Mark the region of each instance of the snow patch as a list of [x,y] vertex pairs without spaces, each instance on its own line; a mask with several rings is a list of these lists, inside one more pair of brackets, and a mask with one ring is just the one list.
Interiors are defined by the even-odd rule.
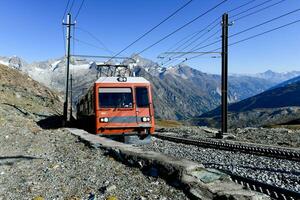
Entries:
[[0,64],[4,65],[9,66],[9,62],[7,62],[0,60]]
[[50,70],[53,71],[58,67],[58,64],[62,61],[60,60],[57,61],[51,64],[51,66]]

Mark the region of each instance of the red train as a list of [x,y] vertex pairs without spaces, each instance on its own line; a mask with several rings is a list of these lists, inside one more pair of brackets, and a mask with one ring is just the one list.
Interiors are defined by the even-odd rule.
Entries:
[[151,85],[149,81],[141,77],[100,77],[93,85],[84,96],[81,97],[77,105],[77,117],[78,121],[95,134],[108,135],[120,135],[137,134],[141,136],[146,136],[153,133],[155,128],[154,119],[154,113],[152,101]]

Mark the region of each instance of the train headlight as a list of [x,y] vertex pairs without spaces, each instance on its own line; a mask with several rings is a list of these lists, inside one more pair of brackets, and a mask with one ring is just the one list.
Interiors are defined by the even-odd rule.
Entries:
[[127,80],[127,78],[125,77],[118,77],[117,81],[118,80],[120,82],[126,82]]
[[102,118],[100,118],[100,122],[102,122],[106,123],[110,120],[106,117]]
[[142,122],[150,122],[150,117],[142,117]]

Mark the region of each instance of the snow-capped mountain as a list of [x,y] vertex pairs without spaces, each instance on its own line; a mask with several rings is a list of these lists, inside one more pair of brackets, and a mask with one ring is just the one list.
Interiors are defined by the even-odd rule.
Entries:
[[28,67],[28,64],[22,59],[16,56],[8,57],[6,57],[0,56],[0,64],[8,66],[22,71],[24,67],[25,68]]
[[[275,72],[271,70],[267,70],[267,71],[261,73],[251,74],[244,74],[247,76],[261,78],[267,80],[271,82],[278,83],[291,79],[295,77],[300,76],[300,71],[280,72]],[[236,76],[241,76],[241,74],[237,74]]]
[[[137,63],[131,68],[137,76],[143,76],[152,82],[154,93],[154,105],[156,109],[156,115],[161,118],[176,119],[182,119],[199,115],[216,107],[220,104],[221,86],[220,79],[220,75],[204,73],[186,65],[178,65],[166,68],[159,65],[151,60],[135,55],[131,56]],[[0,57],[0,64],[4,64],[22,71],[27,74],[32,78],[57,91],[64,91],[65,85],[65,70],[66,62],[65,58],[53,59],[41,62],[28,63],[15,56],[13,57]],[[262,92],[275,85],[274,81],[268,81],[267,79],[242,75],[229,77],[229,102],[235,102],[249,97]],[[81,94],[85,92],[97,78],[99,72],[95,61],[78,58],[71,58],[70,72],[73,76],[73,102],[75,102]],[[102,76],[109,72],[107,69],[103,69]],[[124,63],[133,62],[129,60],[125,60]]]

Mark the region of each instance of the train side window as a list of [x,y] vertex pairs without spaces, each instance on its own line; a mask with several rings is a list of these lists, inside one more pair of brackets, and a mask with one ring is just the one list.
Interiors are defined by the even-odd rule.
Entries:
[[148,91],[147,87],[137,87],[136,89],[135,87],[136,101],[137,107],[149,107],[149,102]]

